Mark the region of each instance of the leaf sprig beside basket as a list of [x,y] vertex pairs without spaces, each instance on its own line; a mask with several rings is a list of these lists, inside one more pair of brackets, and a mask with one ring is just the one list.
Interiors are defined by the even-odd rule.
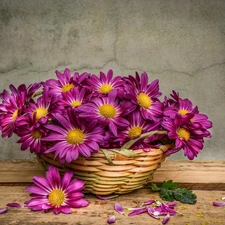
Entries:
[[20,137],[18,141],[21,145],[21,150],[28,150],[37,154],[41,163],[46,166],[52,164],[64,171],[68,169],[74,170],[75,176],[85,181],[86,191],[98,194],[126,193],[139,188],[151,180],[154,172],[160,165],[164,161],[165,157],[184,148],[184,155],[193,160],[204,147],[204,138],[212,137],[209,130],[213,125],[205,114],[200,114],[197,107],[192,104],[190,100],[180,98],[178,93],[174,91],[170,97],[166,97],[160,102],[160,96],[158,80],[148,83],[148,76],[145,72],[140,75],[136,72],[136,76],[113,76],[112,70],[108,71],[107,75],[100,71],[100,77],[93,74],[84,73],[80,74],[76,72],[72,77],[70,72],[67,68],[63,73],[56,71],[57,79],[51,79],[38,83],[34,83],[27,87],[23,84],[16,88],[10,84],[10,91],[4,90],[0,95],[2,101],[0,105],[0,128],[2,132],[2,137],[10,137],[14,133]]

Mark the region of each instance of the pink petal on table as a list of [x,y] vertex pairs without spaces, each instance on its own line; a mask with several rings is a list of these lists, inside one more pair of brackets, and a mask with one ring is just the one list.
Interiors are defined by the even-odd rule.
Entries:
[[213,205],[218,207],[222,207],[225,206],[225,202],[213,202]]
[[166,224],[169,220],[170,219],[170,215],[168,214],[163,218],[162,223],[162,224]]
[[20,204],[15,202],[16,203],[8,203],[7,206],[12,207],[13,207],[21,208],[21,205]]
[[115,215],[113,215],[109,217],[107,221],[108,224],[115,223],[116,219]]
[[6,207],[1,209],[0,210],[0,214],[4,213],[9,209]]
[[124,209],[121,204],[117,203],[115,203],[114,208],[118,213],[122,214],[126,213],[124,211]]

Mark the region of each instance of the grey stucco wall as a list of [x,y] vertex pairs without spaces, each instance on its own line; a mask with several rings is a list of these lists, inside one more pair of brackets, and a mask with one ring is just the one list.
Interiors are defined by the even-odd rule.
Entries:
[[[219,0],[138,0],[67,0],[61,1],[47,0],[0,0],[0,92],[8,87],[11,83],[17,86],[22,83],[28,84],[50,78],[55,77],[55,70],[63,71],[67,66],[71,71],[84,71],[98,73],[112,68],[116,75],[134,74],[135,71],[141,72],[146,71],[149,75],[150,80],[158,78],[163,95],[169,95],[173,89],[178,91],[183,98],[187,97],[191,99],[194,104],[199,106],[200,112],[207,114],[214,124],[212,131],[213,138],[206,140],[204,150],[199,154],[198,159],[220,160],[224,158],[225,137],[224,133],[225,109],[225,0]],[[9,139],[0,139],[0,159],[29,158],[33,156],[27,152],[20,152],[18,143],[16,145],[17,136]],[[172,159],[183,159],[183,151],[169,158]]]

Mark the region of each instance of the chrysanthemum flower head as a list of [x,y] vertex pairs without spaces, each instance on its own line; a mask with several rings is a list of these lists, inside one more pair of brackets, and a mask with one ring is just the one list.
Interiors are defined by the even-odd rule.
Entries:
[[154,80],[151,84],[148,84],[148,76],[146,72],[142,73],[141,78],[137,72],[136,75],[136,79],[132,76],[130,76],[124,80],[128,83],[125,86],[126,92],[127,90],[127,95],[137,107],[140,111],[144,119],[154,120],[157,118],[162,116],[163,104],[159,101],[158,97],[162,96],[160,91],[159,93],[159,87],[158,80]]
[[47,141],[48,143],[52,143],[52,147],[49,148],[45,153],[53,152],[55,155],[55,159],[58,155],[60,160],[62,164],[66,162],[69,163],[73,160],[77,159],[79,155],[86,157],[90,157],[93,152],[97,152],[99,149],[99,143],[101,143],[104,138],[104,131],[101,125],[97,125],[95,120],[88,122],[76,116],[75,111],[69,109],[68,113],[68,117],[63,116],[59,114],[54,114],[55,119],[57,120],[59,125],[47,124],[45,127],[51,131],[47,136],[42,138],[42,141]]
[[30,186],[26,187],[26,191],[30,192],[30,196],[34,198],[25,202],[25,205],[32,210],[39,211],[43,210],[47,213],[51,208],[55,212],[53,213],[58,214],[61,212],[66,214],[71,213],[71,208],[76,208],[88,206],[89,203],[83,198],[84,196],[82,192],[85,186],[83,181],[76,179],[72,179],[73,175],[73,171],[67,171],[61,179],[59,172],[56,168],[50,165],[46,174],[46,178],[42,177],[34,176],[33,178],[33,182],[36,186]]

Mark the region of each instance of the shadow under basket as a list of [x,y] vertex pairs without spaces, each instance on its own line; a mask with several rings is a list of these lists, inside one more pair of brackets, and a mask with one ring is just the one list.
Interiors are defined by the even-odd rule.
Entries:
[[107,150],[100,150],[96,153],[93,153],[90,158],[80,157],[70,163],[60,164],[59,160],[57,159],[54,160],[54,155],[50,154],[38,156],[38,160],[47,171],[48,165],[52,165],[58,168],[61,174],[63,174],[68,170],[72,170],[74,173],[74,177],[82,180],[85,182],[85,186],[84,193],[91,193],[99,195],[119,194],[123,194],[131,192],[137,189],[143,188],[146,184],[152,181],[154,172],[160,167],[162,162],[165,161],[166,156],[164,155],[162,150],[157,148],[151,148],[151,151],[137,150],[133,150],[134,154],[132,157],[127,157],[117,151]]

